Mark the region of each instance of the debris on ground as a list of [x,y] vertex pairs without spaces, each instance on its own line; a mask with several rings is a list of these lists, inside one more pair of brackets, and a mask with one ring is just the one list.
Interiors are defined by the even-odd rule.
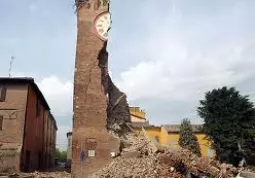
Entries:
[[[136,134],[132,133],[120,138],[122,144],[121,153],[114,158],[111,164],[110,164],[101,170],[90,176],[89,178],[204,178],[208,177],[219,178],[229,178],[238,177],[248,178],[255,177],[251,170],[240,170],[240,169],[227,164],[221,164],[215,160],[211,160],[207,158],[199,157],[187,150],[178,148],[165,148],[155,145],[155,143],[142,134]],[[33,172],[35,173],[4,175],[0,175],[0,178],[71,178],[71,174],[66,172]]]
[[1,174],[0,172],[0,178],[71,178],[71,174],[67,172],[63,171],[59,172],[55,171],[57,172],[38,172],[28,173],[24,173],[16,174],[18,173],[12,174]]
[[214,160],[210,160],[206,158],[199,157],[191,153],[190,151],[182,149],[173,149],[159,148],[156,150],[152,147],[153,143],[149,142],[147,138],[143,135],[128,134],[127,139],[130,143],[128,147],[123,148],[121,154],[114,159],[112,163],[90,177],[91,178],[165,178],[174,177],[178,178],[193,177],[204,177],[227,178],[235,177],[239,174],[239,169],[227,164],[221,164]]

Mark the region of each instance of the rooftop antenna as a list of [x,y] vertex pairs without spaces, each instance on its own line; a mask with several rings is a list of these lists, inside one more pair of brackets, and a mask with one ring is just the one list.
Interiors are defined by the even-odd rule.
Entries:
[[9,77],[11,77],[12,65],[15,58],[14,56],[11,56],[10,64],[9,69]]

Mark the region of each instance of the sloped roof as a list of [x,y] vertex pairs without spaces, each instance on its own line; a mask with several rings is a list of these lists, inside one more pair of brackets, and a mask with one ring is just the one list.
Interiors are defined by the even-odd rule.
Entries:
[[145,119],[147,118],[141,117],[130,112],[130,115],[138,118],[143,120],[147,120]]
[[[182,125],[163,125],[163,126],[167,131],[168,132],[180,132],[180,126]],[[192,128],[193,132],[202,132],[203,125],[201,124],[197,124],[199,125],[192,125]]]
[[144,127],[149,126],[149,122],[133,122],[131,125],[135,128],[140,128]]
[[21,84],[30,84],[33,88],[39,97],[42,101],[45,108],[49,110],[50,110],[50,108],[47,102],[39,88],[32,77],[0,77],[0,85],[3,84],[3,85],[8,84],[20,85]]

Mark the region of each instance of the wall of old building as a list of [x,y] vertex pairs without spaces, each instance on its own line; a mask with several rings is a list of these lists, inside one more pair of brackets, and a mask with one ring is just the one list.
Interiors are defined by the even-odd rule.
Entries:
[[48,168],[56,166],[55,165],[55,159],[56,143],[56,135],[57,129],[56,122],[52,114],[50,112],[49,117],[49,123],[48,128],[49,126],[48,135],[48,141],[49,139],[48,143],[47,148],[48,146],[48,156],[47,154],[48,160]]
[[[0,172],[9,171],[30,171],[41,170],[49,167],[50,163],[53,164],[55,150],[56,132],[57,129],[55,120],[50,112],[46,102],[40,93],[38,93],[38,88],[32,83],[30,79],[24,79],[19,83],[20,80],[16,81],[10,81],[13,79],[9,79],[3,86],[7,89],[5,100],[0,102],[0,168]],[[0,88],[2,84],[0,83]]]
[[43,105],[41,100],[38,96],[36,92],[34,91],[33,87],[29,86],[28,96],[27,109],[27,116],[26,121],[24,142],[23,151],[24,157],[23,162],[25,171],[34,171],[39,169],[43,167],[44,136],[44,113],[46,109]]
[[54,165],[52,162],[52,157],[54,157],[54,150],[56,150],[51,148],[54,147],[55,149],[55,143],[53,138],[54,136],[54,119],[50,111],[48,110],[46,110],[44,116],[45,121],[44,122],[44,144],[43,149],[44,147],[43,158],[43,169],[45,169],[53,167]]
[[53,167],[54,167],[56,163],[55,163],[56,147],[57,131],[58,130],[57,125],[55,119],[54,121],[54,125],[52,125],[53,129],[53,133],[51,135],[51,143],[50,141],[51,147],[51,156],[52,154],[50,161],[50,166]]
[[[165,146],[173,147],[177,147],[178,149],[179,145],[178,142],[180,137],[180,133],[178,132],[167,132],[167,131],[163,126],[162,129],[162,133],[161,137],[164,140],[162,145]],[[200,145],[201,151],[202,156],[206,157],[210,157],[214,156],[214,152],[210,147],[210,142],[207,140],[205,138],[206,135],[204,133],[200,132],[195,132],[195,136],[197,137],[199,145]]]
[[[172,147],[177,148],[179,147],[178,140],[179,142],[180,133],[178,132],[169,132],[162,126],[160,127],[145,127],[143,128],[145,133],[146,133],[147,137],[151,139],[151,140],[155,140],[161,145],[167,147]],[[201,152],[202,156],[207,157],[213,157],[215,154],[214,150],[211,149],[209,141],[205,139],[205,134],[201,132],[195,132],[195,134],[198,140],[199,146],[200,144]],[[142,129],[141,127],[140,132]]]
[[23,135],[25,119],[27,96],[27,91],[28,85],[21,85],[5,84],[6,89],[6,97],[4,102],[0,102],[0,115],[3,118],[2,123],[2,129],[0,129],[0,172],[7,171],[7,170],[20,171],[20,164],[21,154],[20,156],[23,139]]
[[48,164],[47,162],[48,158],[47,157],[48,149],[47,144],[48,146],[48,123],[49,111],[47,110],[45,110],[44,115],[44,138],[43,143],[44,141],[43,145],[44,143],[43,150],[43,169],[46,169]]

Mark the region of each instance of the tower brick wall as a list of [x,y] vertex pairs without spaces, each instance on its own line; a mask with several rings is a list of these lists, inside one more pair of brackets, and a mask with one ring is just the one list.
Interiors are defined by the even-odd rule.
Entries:
[[119,144],[118,139],[115,138],[108,133],[106,128],[107,122],[107,98],[104,92],[104,88],[102,84],[102,80],[101,69],[98,65],[98,58],[100,50],[104,47],[104,42],[95,35],[93,23],[96,17],[101,13],[108,10],[108,6],[98,6],[98,1],[92,0],[85,5],[78,9],[77,14],[77,22],[78,28],[75,67],[74,86],[74,111],[73,126],[72,149],[72,176],[76,178],[84,178],[107,165],[111,160],[111,152],[118,152]]

